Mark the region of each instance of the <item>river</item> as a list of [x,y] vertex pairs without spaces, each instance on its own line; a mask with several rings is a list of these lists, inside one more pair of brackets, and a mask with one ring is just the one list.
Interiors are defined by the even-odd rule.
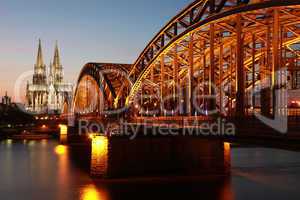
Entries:
[[113,182],[105,183],[90,178],[87,172],[77,166],[70,156],[68,147],[59,145],[56,141],[49,140],[33,141],[20,141],[4,140],[0,142],[0,200],[31,200],[35,199],[52,200],[104,200],[127,199],[179,199],[183,200],[188,199],[216,199],[229,200],[233,199],[242,200],[260,200],[271,199],[275,200],[279,199],[300,200],[300,152],[289,151],[278,149],[255,147],[245,147],[241,146],[233,148],[231,153],[232,165],[232,173],[231,177],[224,180],[206,180],[200,181],[190,180],[178,181],[174,180],[170,181],[163,181],[155,180],[138,182],[132,181]]

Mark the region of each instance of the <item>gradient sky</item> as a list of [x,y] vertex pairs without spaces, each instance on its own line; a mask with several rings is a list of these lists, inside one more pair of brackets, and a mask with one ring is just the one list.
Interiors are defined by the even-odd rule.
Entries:
[[9,94],[13,96],[13,90],[15,82],[20,75],[25,72],[33,69],[36,58],[38,39],[41,38],[44,56],[44,61],[48,65],[53,58],[55,41],[58,40],[66,80],[74,83],[82,66],[88,62],[104,62],[133,63],[145,46],[162,27],[175,15],[193,0],[77,0],[0,0],[0,22],[1,26],[0,33],[0,94],[1,97],[7,89]]

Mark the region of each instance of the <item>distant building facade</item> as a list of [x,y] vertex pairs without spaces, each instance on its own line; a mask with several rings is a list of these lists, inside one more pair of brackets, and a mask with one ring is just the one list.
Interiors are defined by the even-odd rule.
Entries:
[[2,97],[2,101],[1,101],[3,105],[11,106],[10,105],[12,104],[11,97],[8,96],[6,91],[5,96]]
[[73,89],[72,84],[64,82],[63,71],[63,67],[61,64],[58,46],[56,42],[53,63],[51,61],[50,63],[48,72],[43,59],[41,40],[39,40],[39,44],[38,49],[37,58],[36,62],[34,66],[34,72],[33,76],[32,83],[27,83],[26,92],[26,96],[27,102],[26,109],[32,112],[37,113],[51,113],[53,112],[60,113],[63,106],[64,102],[70,100],[72,95]]

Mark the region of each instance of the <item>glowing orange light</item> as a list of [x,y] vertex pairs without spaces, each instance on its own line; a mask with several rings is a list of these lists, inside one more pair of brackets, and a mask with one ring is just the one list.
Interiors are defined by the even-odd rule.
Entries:
[[224,145],[224,149],[226,152],[230,152],[231,148],[231,144],[227,142],[225,142]]
[[44,129],[48,127],[46,125],[42,125],[43,130]]
[[58,145],[57,147],[56,145],[55,152],[57,155],[64,155],[66,152],[66,146],[62,145]]
[[230,173],[231,163],[231,144],[227,142],[224,142],[224,162],[225,170]]
[[94,140],[92,141],[95,148],[102,151],[105,147],[105,144],[107,144],[107,138],[103,136],[96,136],[92,139]]
[[106,193],[102,191],[98,190],[97,189],[94,185],[89,185],[84,188],[83,189],[81,193],[81,198],[79,199],[86,200],[107,200],[108,198]]
[[94,135],[95,134],[89,134],[89,138],[92,139],[93,139]]
[[69,128],[65,125],[61,124],[59,125],[60,131],[60,135],[67,135],[68,129]]
[[91,175],[94,176],[104,176],[107,170],[108,150],[108,141],[107,137],[103,136],[94,136],[92,140],[92,146],[91,165]]

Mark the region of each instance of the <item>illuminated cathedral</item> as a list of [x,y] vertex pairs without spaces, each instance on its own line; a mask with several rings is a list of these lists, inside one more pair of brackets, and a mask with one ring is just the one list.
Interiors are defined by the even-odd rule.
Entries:
[[39,40],[37,58],[36,62],[34,66],[34,72],[33,76],[32,83],[27,82],[26,96],[27,100],[27,104],[26,106],[27,110],[38,114],[43,113],[60,113],[63,106],[65,102],[71,99],[73,88],[72,84],[64,83],[63,76],[63,67],[61,64],[58,46],[56,42],[53,63],[51,61],[49,67],[48,71],[43,59],[41,40]]

